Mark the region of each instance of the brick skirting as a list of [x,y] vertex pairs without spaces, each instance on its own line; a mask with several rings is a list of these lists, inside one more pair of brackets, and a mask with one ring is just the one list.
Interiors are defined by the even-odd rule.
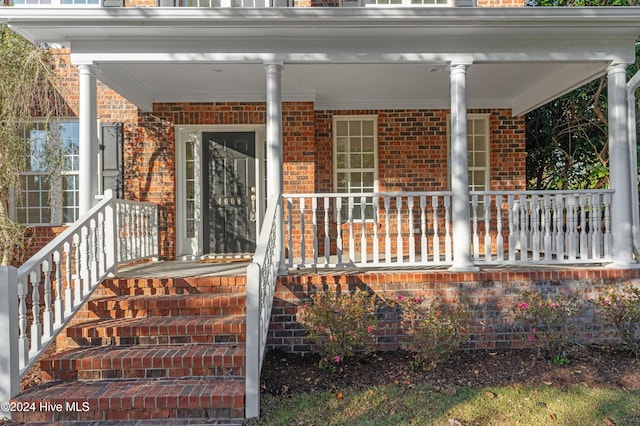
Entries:
[[[479,272],[458,273],[443,271],[342,273],[335,271],[308,274],[299,273],[280,278],[277,286],[268,341],[268,346],[291,352],[304,354],[314,351],[313,344],[305,338],[304,330],[297,320],[298,307],[310,300],[310,296],[323,290],[337,293],[352,292],[358,289],[373,292],[381,296],[395,298],[399,295],[406,297],[420,297],[424,300],[466,301],[472,314],[472,324],[470,338],[465,347],[469,349],[491,349],[520,347],[523,343],[520,336],[515,332],[507,314],[515,303],[522,300],[521,295],[527,291],[540,291],[549,295],[570,293],[585,301],[595,300],[602,290],[610,286],[619,287],[628,283],[640,285],[640,269],[575,268],[571,269],[484,270]],[[605,326],[591,305],[586,302],[576,332],[576,338],[583,343],[603,342],[612,339],[612,330]],[[381,324],[376,335],[377,350],[394,350],[400,347],[402,331],[398,325],[397,313],[383,309],[379,314]]]

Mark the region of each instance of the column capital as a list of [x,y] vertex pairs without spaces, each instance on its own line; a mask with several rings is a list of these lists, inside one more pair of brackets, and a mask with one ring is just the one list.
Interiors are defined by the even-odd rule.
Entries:
[[284,63],[283,61],[279,61],[273,60],[275,61],[268,61],[263,62],[266,71],[269,72],[282,71],[284,68]]
[[95,77],[98,71],[97,65],[93,64],[78,64],[77,67],[79,71],[80,74],[89,74]]
[[608,68],[607,70],[608,74],[612,74],[621,72],[625,72],[626,74],[626,68],[630,65],[626,63],[612,63]]
[[450,64],[450,71],[451,73],[458,72],[466,72],[467,69],[471,66],[473,62],[471,61],[452,61]]

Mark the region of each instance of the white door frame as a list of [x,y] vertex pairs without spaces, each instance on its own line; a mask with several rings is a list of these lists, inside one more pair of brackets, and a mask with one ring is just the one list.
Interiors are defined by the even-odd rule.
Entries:
[[[266,125],[181,125],[176,127],[176,259],[198,259],[209,254],[203,252],[202,189],[202,133],[207,132],[255,132],[256,154],[255,164],[257,207],[255,226],[258,237],[263,215],[266,207],[265,202],[265,155]],[[194,214],[195,224],[195,237],[187,238],[186,222],[187,218],[186,205],[186,172],[185,167],[186,145],[189,141],[195,143],[194,155],[195,171],[195,197],[196,201]]]

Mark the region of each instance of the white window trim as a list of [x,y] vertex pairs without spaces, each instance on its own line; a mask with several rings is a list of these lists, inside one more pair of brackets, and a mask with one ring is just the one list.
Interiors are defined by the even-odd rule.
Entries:
[[[467,120],[472,119],[485,119],[485,128],[487,140],[486,139],[487,147],[486,152],[485,181],[485,191],[491,190],[490,173],[491,165],[490,161],[491,155],[491,144],[490,121],[491,113],[471,113],[467,115]],[[451,175],[452,171],[451,158],[451,136],[450,132],[451,122],[450,115],[447,115],[447,157],[448,179],[448,190],[451,190]],[[469,166],[469,171],[480,170],[483,168]],[[468,129],[467,131],[467,138],[468,136]]]
[[[24,225],[35,227],[51,227],[69,225],[70,223],[62,221],[64,205],[63,188],[63,180],[64,176],[73,175],[79,176],[79,170],[61,170],[57,180],[50,182],[49,192],[54,192],[57,202],[48,206],[51,211],[51,218],[50,222],[33,222],[21,223]],[[18,212],[17,195],[14,190],[10,190],[10,198],[11,202],[9,207],[10,217],[14,220],[18,220]],[[78,123],[77,117],[60,117],[49,121],[49,124],[58,123]],[[20,175],[21,177],[32,176],[47,176],[46,172],[23,171]],[[38,120],[34,120],[29,123],[45,123],[44,121]]]
[[[351,121],[358,120],[362,121],[369,120],[373,121],[374,155],[374,192],[378,192],[379,187],[378,148],[379,143],[378,134],[378,115],[374,114],[369,115],[333,115],[332,120],[332,139],[333,183],[334,192],[338,193],[337,177],[338,173],[337,160],[337,134],[336,130],[338,121],[349,120]],[[345,168],[339,170],[347,172],[358,170],[366,170],[363,168]]]

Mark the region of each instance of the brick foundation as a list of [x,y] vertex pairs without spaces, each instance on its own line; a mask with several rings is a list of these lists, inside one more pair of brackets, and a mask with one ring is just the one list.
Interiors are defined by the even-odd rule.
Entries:
[[[314,351],[313,345],[306,339],[304,330],[297,320],[299,306],[310,300],[310,296],[317,292],[326,291],[337,293],[352,292],[359,289],[392,298],[402,295],[406,297],[420,297],[427,300],[455,301],[466,300],[472,315],[472,324],[470,338],[466,345],[466,349],[488,349],[521,347],[524,341],[514,332],[506,314],[525,291],[540,291],[546,294],[564,294],[571,293],[583,301],[594,300],[601,290],[609,286],[618,287],[630,283],[640,286],[640,270],[617,270],[602,268],[586,269],[501,271],[495,270],[472,273],[451,273],[446,271],[412,272],[373,272],[346,274],[330,273],[325,275],[315,274],[299,274],[280,278],[276,290],[268,343],[270,347],[302,354]],[[585,303],[585,310],[580,318],[576,337],[578,341],[585,343],[601,342],[612,339],[612,330],[605,326],[592,307]],[[381,350],[394,350],[399,348],[401,332],[395,314],[387,309],[379,312],[381,324],[376,336],[376,349]]]

